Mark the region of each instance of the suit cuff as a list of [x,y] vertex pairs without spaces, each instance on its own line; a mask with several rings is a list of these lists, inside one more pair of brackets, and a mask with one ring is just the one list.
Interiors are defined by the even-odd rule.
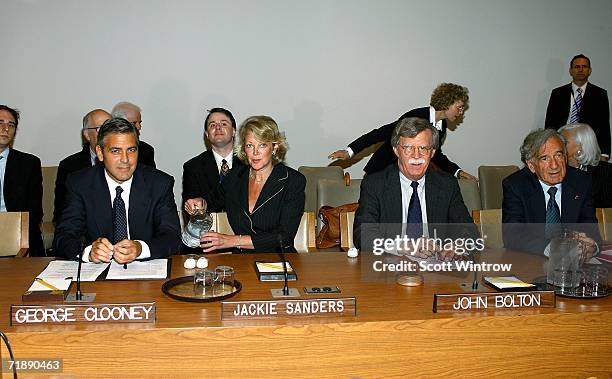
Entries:
[[458,180],[459,178],[459,174],[461,170],[462,169],[457,169],[454,175]]
[[347,147],[346,150],[348,152],[349,156],[349,158],[353,158],[354,154],[353,150],[349,147]]
[[149,246],[143,241],[141,240],[137,240],[135,241],[140,242],[142,249],[140,255],[135,259],[146,259],[151,257],[151,254]]
[[86,246],[82,254],[81,260],[86,263],[88,263],[90,262],[89,257],[92,247],[92,245]]

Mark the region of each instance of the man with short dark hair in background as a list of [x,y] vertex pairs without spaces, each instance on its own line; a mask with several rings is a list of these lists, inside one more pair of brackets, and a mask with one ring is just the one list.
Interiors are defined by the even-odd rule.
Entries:
[[132,124],[123,118],[112,118],[104,123],[99,130],[96,151],[97,158],[103,163],[70,175],[66,183],[67,194],[65,207],[57,227],[53,244],[56,252],[72,259],[82,256],[82,260],[96,263],[108,262],[112,259],[121,264],[125,264],[138,259],[159,258],[168,256],[177,251],[180,245],[180,227],[173,192],[174,178],[150,166],[138,164],[138,132]]
[[602,155],[602,160],[609,160],[611,148],[610,115],[608,95],[606,90],[587,81],[592,71],[590,59],[584,55],[580,54],[573,57],[570,63],[569,73],[572,78],[572,82],[563,86],[553,89],[550,96],[546,114],[545,127],[557,130],[567,124],[582,123],[589,124],[595,133]]
[[57,225],[65,205],[66,190],[65,186],[68,175],[85,168],[93,166],[98,162],[95,151],[97,143],[97,136],[100,126],[107,120],[112,117],[109,113],[101,109],[94,109],[86,114],[83,119],[82,135],[84,143],[82,147],[82,150],[67,157],[60,162],[58,168],[55,185],[54,211],[53,220],[54,224]]
[[[111,112],[112,117],[119,117],[128,120],[136,128],[140,138],[140,136],[142,125],[142,113],[141,108],[136,105],[129,102],[120,102],[114,106]],[[154,157],[154,148],[144,141],[140,140],[139,149],[139,155],[138,162],[148,165],[154,168],[156,168]]]
[[581,238],[589,248],[585,253],[586,259],[594,254],[596,247],[595,241],[599,239],[593,199],[591,178],[586,173],[567,165],[567,153],[565,138],[553,129],[539,129],[528,134],[520,148],[521,159],[526,166],[504,179],[502,183],[503,191],[503,202],[502,215],[504,244],[506,248],[540,254],[545,253],[545,249],[551,239],[557,235],[561,225],[565,224],[571,228],[576,228],[578,224],[585,224],[581,229]]
[[28,255],[33,256],[44,256],[45,254],[40,226],[43,217],[42,198],[43,189],[41,163],[39,158],[31,154],[25,153],[12,148],[18,127],[20,114],[18,110],[0,104],[0,212],[29,212],[29,246]]
[[[211,149],[204,152],[186,162],[183,166],[183,190],[182,194],[185,211],[189,214],[193,214],[195,208],[203,206],[203,198],[210,198],[211,194],[232,168],[243,164],[234,154],[233,150],[236,131],[236,123],[233,115],[229,110],[222,108],[212,108],[208,113],[204,123],[204,141],[210,143]],[[221,211],[224,209],[210,209],[210,211]]]

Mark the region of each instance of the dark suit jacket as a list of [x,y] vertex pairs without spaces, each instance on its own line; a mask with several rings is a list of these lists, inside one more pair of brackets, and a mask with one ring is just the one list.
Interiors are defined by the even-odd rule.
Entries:
[[[188,199],[199,197],[210,198],[212,194],[219,185],[219,181],[220,177],[216,162],[213,154],[210,150],[202,153],[186,162],[183,166],[183,187],[182,198],[184,203]],[[232,169],[243,166],[243,163],[234,155],[232,163]],[[212,212],[219,212],[225,210],[224,203],[221,208],[212,207],[209,205],[208,210]]]
[[145,164],[156,169],[156,165],[154,159],[154,148],[150,145],[140,139],[138,148],[139,152],[138,162]]
[[[383,171],[364,177],[362,182],[358,208],[355,215],[353,238],[355,245],[368,251],[372,245],[372,238],[394,238],[401,235],[401,229],[403,221],[402,214],[402,198],[398,164],[388,166]],[[425,197],[427,212],[427,221],[429,225],[436,224],[469,224],[450,229],[448,237],[465,237],[465,233],[471,238],[477,237],[477,231],[462,198],[457,179],[446,173],[435,171],[430,168],[426,173],[425,180]],[[361,229],[363,224],[368,224],[367,231]],[[443,234],[437,233],[438,236],[444,237]]]
[[600,161],[597,166],[587,166],[587,170],[592,176],[593,185],[594,207],[597,208],[612,208],[612,164],[608,162]]
[[16,150],[11,148],[8,154],[4,176],[4,184],[2,189],[6,208],[8,212],[29,211],[29,250],[28,252],[30,256],[45,256],[40,226],[43,216],[42,199],[43,189],[41,163],[39,158],[33,155]]
[[[595,133],[601,150],[603,154],[610,155],[611,148],[610,143],[610,116],[608,96],[606,90],[590,83],[588,83],[582,102],[579,122],[589,124]],[[558,129],[567,123],[570,112],[570,102],[572,98],[572,83],[553,89],[547,108],[545,124],[546,128]]]
[[225,205],[229,222],[235,234],[240,235],[251,235],[254,247],[253,252],[275,252],[279,250],[279,234],[281,235],[286,252],[297,252],[293,244],[304,211],[306,179],[302,174],[280,163],[275,165],[256,202],[253,212],[249,213],[248,194],[249,173],[250,167],[243,165],[232,169],[219,188],[207,202],[217,207]]
[[[90,245],[98,236],[112,239],[113,227],[110,195],[104,173],[104,165],[95,166],[69,175],[66,185],[67,190],[66,205],[56,230],[53,245],[58,256],[74,259],[78,256],[84,247]],[[181,242],[179,221],[173,194],[174,179],[169,175],[145,165],[139,165],[134,173],[130,194],[128,216],[130,239],[141,240],[148,244],[151,252],[151,258],[158,258],[168,256],[177,251]]]
[[[391,139],[393,131],[399,120],[410,117],[415,117],[422,118],[429,121],[429,107],[415,108],[401,116],[398,120],[373,130],[368,133],[363,135],[348,145],[352,149],[355,154],[376,143],[383,142],[379,149],[374,153],[364,168],[364,171],[368,174],[383,170],[388,166],[397,162],[397,158],[394,153],[391,144]],[[453,175],[461,168],[446,157],[442,151],[442,144],[446,136],[447,125],[446,120],[442,120],[442,129],[439,133],[440,137],[440,146],[432,160],[435,165],[442,170]]]
[[[57,224],[65,206],[66,188],[66,181],[69,174],[91,166],[90,151],[89,145],[83,145],[82,150],[67,157],[59,163],[55,185],[54,211],[53,222]],[[139,141],[139,153],[138,162],[155,168],[154,155],[154,148],[150,145],[143,141]]]
[[[524,168],[503,179],[503,202],[502,215],[504,244],[506,248],[542,254],[549,240],[545,238],[546,208],[547,199],[536,175],[530,172],[528,168]],[[577,229],[576,224],[586,224],[578,229],[585,232],[597,241],[600,241],[593,202],[592,184],[588,174],[572,167],[568,166],[566,175],[562,183],[561,204],[561,222],[568,225],[570,229]]]

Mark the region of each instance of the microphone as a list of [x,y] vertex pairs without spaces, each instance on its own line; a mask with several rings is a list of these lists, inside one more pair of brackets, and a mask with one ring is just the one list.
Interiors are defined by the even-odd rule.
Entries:
[[69,294],[66,298],[66,302],[91,302],[95,299],[96,295],[95,293],[87,293],[83,294],[81,291],[81,282],[82,260],[82,253],[77,254],[78,265],[77,269],[76,288],[76,292],[73,294]]
[[280,248],[279,252],[283,268],[284,280],[284,285],[282,289],[272,289],[271,293],[273,297],[299,297],[300,295],[299,290],[295,288],[289,288],[288,283],[288,276],[287,263],[285,257],[285,246],[283,240],[282,234],[280,232],[277,236]]

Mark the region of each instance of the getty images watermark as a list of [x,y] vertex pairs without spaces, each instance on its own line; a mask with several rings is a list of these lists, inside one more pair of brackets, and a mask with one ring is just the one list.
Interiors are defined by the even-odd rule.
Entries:
[[[392,238],[377,237],[383,235],[389,235],[388,230],[379,224],[368,230],[370,236],[378,236],[374,238],[365,238],[361,240],[368,244],[363,246],[371,246],[371,250],[375,256],[371,263],[372,270],[377,273],[392,272],[396,273],[407,272],[448,272],[453,271],[476,272],[510,272],[513,264],[488,263],[482,259],[476,260],[477,255],[481,258],[481,254],[485,248],[485,238],[477,237],[472,229],[473,225],[462,226],[458,225],[443,225],[443,231],[445,235],[451,234],[454,238],[444,238],[438,237],[438,227],[428,227],[429,233],[432,237],[409,238],[405,235],[397,234]],[[362,234],[363,238],[369,234]]]

